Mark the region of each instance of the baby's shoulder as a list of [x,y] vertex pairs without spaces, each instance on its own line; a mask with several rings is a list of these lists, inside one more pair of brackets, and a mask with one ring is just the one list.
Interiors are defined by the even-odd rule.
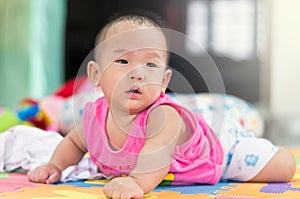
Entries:
[[181,117],[179,113],[173,106],[167,104],[163,104],[156,107],[149,112],[148,121],[149,119],[152,120],[164,121],[173,120],[180,120],[181,118]]
[[150,112],[148,117],[147,120],[147,135],[148,137],[163,131],[163,135],[167,136],[167,138],[170,132],[178,131],[179,134],[180,132],[183,120],[177,110],[173,107],[169,105],[159,105]]

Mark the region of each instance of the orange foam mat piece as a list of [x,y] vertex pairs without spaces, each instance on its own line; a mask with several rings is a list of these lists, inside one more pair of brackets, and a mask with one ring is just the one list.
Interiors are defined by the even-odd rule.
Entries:
[[67,185],[61,185],[55,186],[51,185],[39,184],[39,187],[35,188],[22,188],[18,191],[20,192],[8,193],[4,193],[3,198],[29,199],[66,199],[70,198],[75,199],[83,199],[87,198],[92,199],[96,199],[106,198],[103,193],[101,188],[97,187],[84,188]]
[[[39,187],[35,188],[23,188],[19,190],[19,192],[4,193],[2,198],[6,198],[13,199],[11,198],[22,199],[69,199],[67,198],[74,199],[105,199],[107,198],[102,191],[102,187],[78,187],[67,185],[61,185],[53,186],[49,185],[39,184]],[[207,194],[182,194],[178,192],[163,191],[159,192],[152,192],[144,196],[145,199],[159,198],[164,199],[193,199],[197,198],[202,199],[211,199],[216,198]]]

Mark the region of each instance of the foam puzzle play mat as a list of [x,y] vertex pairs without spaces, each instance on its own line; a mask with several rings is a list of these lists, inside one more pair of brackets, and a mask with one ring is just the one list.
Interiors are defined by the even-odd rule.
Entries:
[[[292,149],[297,161],[297,172],[291,181],[287,183],[244,183],[222,182],[215,185],[174,186],[170,186],[166,185],[157,187],[150,193],[143,197],[148,199],[153,198],[171,199],[208,198],[226,199],[237,198],[249,199],[258,198],[274,198],[278,199],[284,198],[295,199],[300,198],[300,149]],[[75,199],[102,199],[106,198],[102,190],[102,188],[107,181],[102,179],[98,180],[82,180],[50,185],[29,182],[25,173],[16,173],[10,172],[12,173],[0,173],[0,198],[7,199],[66,199],[70,198]]]

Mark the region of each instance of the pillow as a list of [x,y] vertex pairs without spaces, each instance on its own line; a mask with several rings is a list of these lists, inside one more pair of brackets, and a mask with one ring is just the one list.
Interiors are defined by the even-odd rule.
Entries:
[[[244,100],[237,97],[231,95],[215,94],[206,93],[188,94],[174,94],[168,94],[178,103],[187,108],[193,112],[198,112],[202,113],[202,114],[209,124],[215,114],[222,113],[223,110],[225,119],[233,120],[237,122],[247,131],[252,132],[259,137],[263,136],[264,128],[264,123],[262,118],[254,106]],[[85,103],[89,101],[93,101],[99,97],[103,96],[103,92],[98,92],[97,96],[93,95],[97,92],[94,92],[89,94],[88,93],[76,95],[67,99],[62,106],[60,114],[59,123],[60,130],[63,135],[66,135],[71,129],[75,123],[79,124],[81,121],[82,111]]]

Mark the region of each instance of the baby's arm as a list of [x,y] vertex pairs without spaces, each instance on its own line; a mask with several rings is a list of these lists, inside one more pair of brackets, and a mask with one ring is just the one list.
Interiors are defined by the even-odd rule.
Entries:
[[109,182],[104,188],[104,192],[108,197],[119,198],[123,197],[126,198],[136,198],[143,197],[143,194],[149,192],[153,189],[164,179],[168,172],[170,167],[171,158],[179,136],[182,131],[182,125],[183,123],[181,117],[175,109],[169,106],[163,105],[153,110],[150,114],[147,123],[147,139],[143,148],[142,149],[138,158],[136,167],[132,172],[129,177],[116,178]]
[[27,173],[29,180],[36,182],[47,183],[53,183],[59,181],[61,176],[62,171],[69,166],[77,164],[81,160],[83,156],[87,151],[76,128],[74,128],[59,144],[55,150],[48,164],[41,166]]

